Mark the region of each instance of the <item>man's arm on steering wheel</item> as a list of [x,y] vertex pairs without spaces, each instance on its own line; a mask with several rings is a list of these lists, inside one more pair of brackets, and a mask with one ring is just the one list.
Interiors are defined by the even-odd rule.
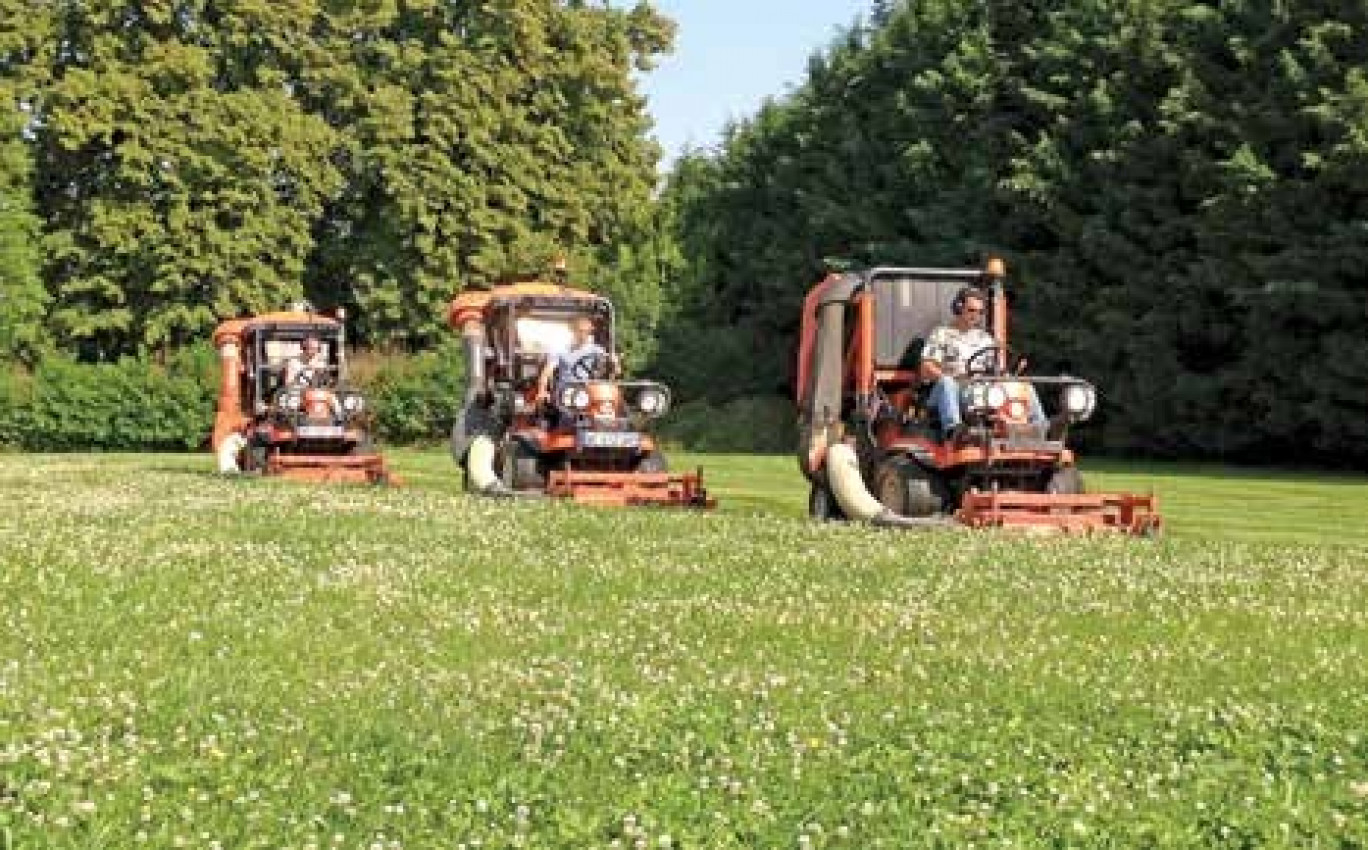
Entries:
[[549,401],[551,381],[557,367],[557,361],[555,355],[548,354],[537,379],[536,401],[541,402]]

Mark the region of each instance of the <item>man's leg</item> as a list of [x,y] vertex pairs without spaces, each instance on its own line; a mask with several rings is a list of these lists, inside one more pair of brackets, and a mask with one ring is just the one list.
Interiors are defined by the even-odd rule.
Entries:
[[934,382],[928,400],[929,404],[937,411],[943,433],[947,438],[955,434],[962,422],[960,411],[958,382],[952,377],[944,375]]

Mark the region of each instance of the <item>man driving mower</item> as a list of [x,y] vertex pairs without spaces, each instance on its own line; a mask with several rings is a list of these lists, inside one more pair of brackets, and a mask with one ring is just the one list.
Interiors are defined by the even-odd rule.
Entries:
[[[983,328],[988,301],[987,294],[977,287],[967,286],[958,291],[951,303],[952,324],[935,327],[926,341],[919,366],[920,378],[931,387],[927,402],[937,413],[943,438],[948,441],[962,440],[969,433],[961,412],[961,379],[973,372],[992,368],[988,358],[996,356],[999,350],[996,339]],[[1029,423],[1044,426],[1046,418],[1034,387],[1025,383],[1024,388],[1029,398]]]
[[617,379],[621,372],[620,358],[615,354],[610,354],[594,339],[594,323],[588,316],[578,316],[571,323],[572,341],[569,349],[548,353],[537,380],[536,402],[540,405],[547,405],[551,398],[552,382],[555,378],[556,389],[573,380]]
[[327,356],[322,352],[320,340],[317,336],[308,336],[301,341],[299,354],[289,358],[285,363],[283,386],[317,386],[327,379],[331,370]]

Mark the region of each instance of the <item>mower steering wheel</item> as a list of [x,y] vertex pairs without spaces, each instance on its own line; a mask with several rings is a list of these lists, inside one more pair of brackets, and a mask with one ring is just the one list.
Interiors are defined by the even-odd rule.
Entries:
[[1003,373],[999,366],[999,355],[1003,353],[1002,347],[997,345],[990,345],[978,350],[965,361],[964,368],[965,375],[969,377],[984,376],[995,376]]
[[608,376],[610,363],[609,358],[601,352],[590,352],[577,359],[570,367],[570,377],[576,380],[585,381],[602,379]]
[[331,387],[333,383],[333,377],[330,370],[325,368],[313,368],[300,373],[296,381],[301,387],[319,389]]

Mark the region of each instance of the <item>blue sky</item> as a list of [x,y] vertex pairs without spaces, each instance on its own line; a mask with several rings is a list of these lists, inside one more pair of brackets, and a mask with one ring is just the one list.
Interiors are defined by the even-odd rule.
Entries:
[[655,136],[665,149],[665,166],[687,143],[696,147],[715,145],[727,120],[752,115],[766,96],[782,94],[803,81],[809,55],[830,43],[840,30],[868,12],[870,0],[654,0],[654,5],[678,24],[675,49],[641,82],[655,120]]

